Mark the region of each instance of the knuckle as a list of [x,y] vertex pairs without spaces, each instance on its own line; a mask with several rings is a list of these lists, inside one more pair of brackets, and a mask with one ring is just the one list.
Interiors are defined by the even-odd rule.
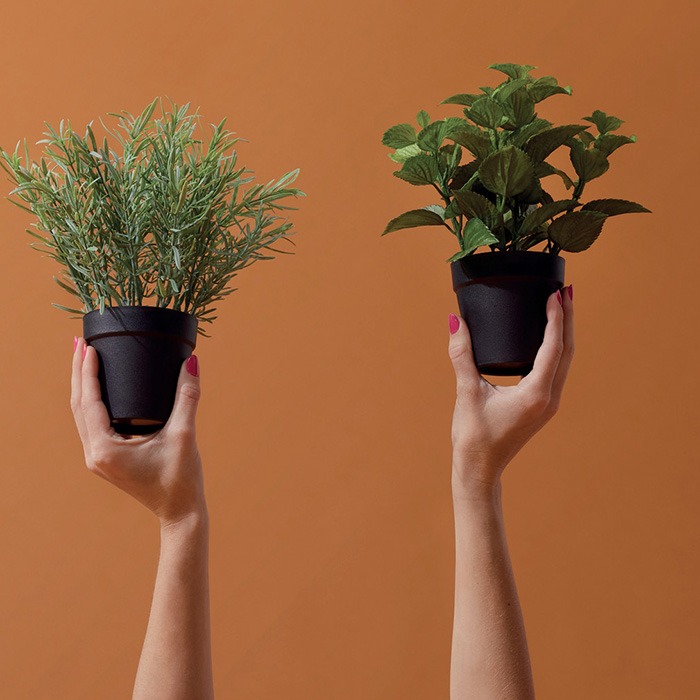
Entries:
[[80,402],[77,397],[73,396],[71,396],[69,404],[73,415],[76,415],[80,407]]
[[551,399],[548,404],[544,411],[544,416],[548,419],[554,417],[559,410],[560,402],[555,399]]
[[87,464],[89,471],[96,472],[103,471],[109,468],[112,461],[112,456],[109,450],[107,450],[103,447],[100,447],[91,449],[91,454]]
[[449,355],[452,361],[456,361],[460,359],[466,355],[469,348],[468,344],[463,342],[458,342],[450,344],[449,349]]
[[180,390],[183,397],[188,400],[194,402],[198,402],[201,396],[201,390],[199,384],[189,383],[190,382],[183,384]]

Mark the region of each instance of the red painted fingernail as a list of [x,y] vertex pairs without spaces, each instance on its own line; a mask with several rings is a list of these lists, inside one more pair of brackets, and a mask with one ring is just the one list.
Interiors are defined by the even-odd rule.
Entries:
[[85,358],[87,352],[88,346],[88,345],[84,340],[83,345],[83,351],[82,349],[83,358]]
[[569,297],[573,302],[573,284],[570,284],[568,288]]
[[75,336],[74,337],[73,351],[74,353],[77,347],[78,342],[78,338],[79,337]]
[[196,355],[191,355],[186,362],[186,369],[189,374],[195,377],[199,376],[198,359]]
[[560,290],[557,290],[556,295],[557,293],[557,299],[561,306],[562,304],[563,306],[563,301]]
[[455,334],[459,330],[460,324],[459,318],[455,315],[451,313],[449,316],[449,326],[450,334]]

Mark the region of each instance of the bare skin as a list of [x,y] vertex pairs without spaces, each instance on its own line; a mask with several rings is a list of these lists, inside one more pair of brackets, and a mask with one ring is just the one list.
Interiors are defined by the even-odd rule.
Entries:
[[143,504],[157,516],[160,522],[161,550],[150,616],[132,696],[134,700],[209,700],[214,697],[212,673],[208,573],[208,516],[204,492],[202,465],[196,443],[195,419],[200,393],[198,362],[191,359],[182,365],[174,409],[166,425],[155,434],[128,438],[118,435],[111,427],[107,411],[102,401],[97,376],[99,357],[81,338],[76,340],[72,364],[71,405],[84,450],[86,464],[89,470],[113,484]]
[[533,370],[513,386],[493,386],[480,375],[474,363],[468,326],[461,318],[451,318],[449,353],[455,370],[457,391],[452,430],[453,454],[452,484],[456,539],[455,603],[451,668],[451,700],[531,700],[535,695],[524,625],[506,541],[501,498],[501,476],[507,465],[533,435],[557,413],[574,352],[573,292],[566,287],[560,295],[552,293],[547,304],[547,328]]

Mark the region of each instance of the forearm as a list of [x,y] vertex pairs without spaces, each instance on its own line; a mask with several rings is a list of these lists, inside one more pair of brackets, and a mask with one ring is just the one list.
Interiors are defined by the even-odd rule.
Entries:
[[530,700],[535,697],[524,625],[507,546],[501,501],[501,484],[489,488],[478,482],[472,485],[456,484],[453,489],[456,545],[455,605],[451,670],[451,700]]
[[133,700],[190,700],[194,698],[205,700],[213,698],[213,687],[211,653],[208,571],[208,515],[204,506],[201,511],[174,524],[161,526],[161,542],[160,557],[149,621],[134,688]]

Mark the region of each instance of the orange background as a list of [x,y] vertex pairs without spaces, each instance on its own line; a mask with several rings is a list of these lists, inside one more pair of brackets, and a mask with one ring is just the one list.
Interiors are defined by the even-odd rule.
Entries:
[[[574,122],[597,107],[626,120],[622,133],[635,133],[640,141],[613,154],[611,171],[588,187],[587,196],[633,198],[655,214],[614,218],[590,252],[567,257],[567,280],[576,283],[577,353],[560,414],[521,454],[505,476],[506,518],[540,699],[681,700],[699,698],[697,465],[698,321],[698,11],[691,3],[507,2],[492,6],[461,1],[249,2],[69,2],[15,3],[2,9],[3,106],[0,112],[0,142],[6,149],[66,116],[77,126],[112,110],[139,110],[158,93],[198,105],[211,122],[228,115],[231,127],[251,142],[240,147],[241,157],[265,180],[298,166],[302,169],[296,255],[256,266],[239,276],[239,290],[224,303],[212,337],[199,343],[204,391],[198,423],[212,525],[212,614],[217,698],[252,699],[417,700],[448,697],[453,561],[449,427],[454,383],[446,353],[448,313],[456,307],[445,260],[456,248],[448,233],[426,229],[378,237],[388,218],[433,201],[428,191],[394,180],[381,132],[424,108],[439,117],[459,111],[435,106],[443,97],[500,81],[489,62],[532,63],[575,91],[544,102],[540,113],[556,123]],[[158,524],[140,505],[87,472],[68,406],[71,342],[81,325],[49,305],[68,300],[52,281],[53,265],[28,248],[27,214],[0,202],[3,237],[0,282],[5,340],[1,365],[3,464],[0,474],[0,695],[11,700],[129,698],[147,619],[158,554]]]

